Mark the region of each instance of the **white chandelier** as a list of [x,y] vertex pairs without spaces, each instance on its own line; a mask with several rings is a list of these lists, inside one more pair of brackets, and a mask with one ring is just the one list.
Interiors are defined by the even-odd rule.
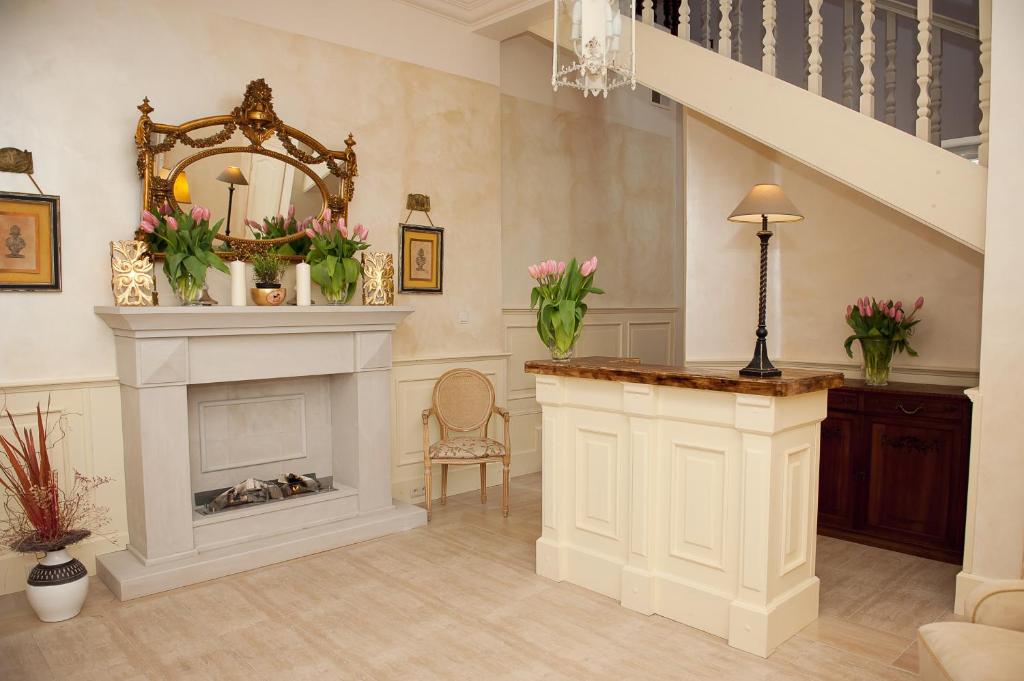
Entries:
[[[635,59],[635,32],[636,0],[628,0],[631,32],[628,41],[628,49],[621,50],[623,17],[619,10],[620,0],[554,0],[553,59],[552,86],[556,92],[560,86],[570,87],[584,91],[584,96],[602,94],[606,98],[609,91],[625,85],[636,88]],[[571,31],[570,38],[577,60],[565,66],[559,65],[559,24],[562,13],[570,18]],[[620,52],[625,52],[623,62],[619,61]]]

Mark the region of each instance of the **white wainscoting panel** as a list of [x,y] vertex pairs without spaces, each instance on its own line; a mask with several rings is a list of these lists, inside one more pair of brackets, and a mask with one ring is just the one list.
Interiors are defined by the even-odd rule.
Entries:
[[[88,476],[110,476],[113,481],[97,489],[95,502],[110,509],[110,523],[101,532],[68,549],[94,573],[96,555],[123,548],[127,541],[127,528],[120,414],[120,392],[116,379],[107,379],[0,388],[0,408],[10,410],[18,427],[35,427],[36,420],[35,409],[38,403],[45,409],[49,399],[51,416],[51,461],[58,471],[63,485],[69,485],[76,471]],[[18,554],[0,547],[0,595],[24,590],[28,573],[36,562],[34,556]],[[0,432],[10,435],[4,410],[4,421],[0,423]]]

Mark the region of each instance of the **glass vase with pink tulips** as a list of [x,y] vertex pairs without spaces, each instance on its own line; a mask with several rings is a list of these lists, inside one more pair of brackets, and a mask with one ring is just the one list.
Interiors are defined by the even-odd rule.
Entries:
[[368,238],[368,230],[360,223],[350,233],[343,216],[332,222],[329,209],[321,220],[313,220],[304,231],[311,242],[305,261],[311,265],[310,273],[311,279],[319,285],[329,304],[340,305],[347,304],[355,294],[358,278],[362,272],[362,265],[354,258],[354,254],[369,247]]
[[210,210],[197,205],[188,213],[172,209],[166,201],[159,210],[157,215],[147,210],[142,211],[140,229],[148,235],[148,242],[164,253],[163,270],[176,294],[183,305],[198,305],[204,288],[207,272],[210,266],[228,274],[229,268],[213,250],[213,238],[218,233],[222,219],[210,226]]
[[531,290],[531,309],[537,309],[537,330],[541,340],[548,348],[554,361],[567,361],[572,359],[588,307],[584,300],[589,294],[604,294],[602,290],[592,285],[598,262],[596,256],[578,265],[575,258],[568,263],[549,260],[529,266],[528,273],[538,284]]
[[882,300],[865,297],[857,300],[855,305],[847,305],[846,322],[855,331],[845,340],[844,347],[849,357],[853,358],[852,345],[855,340],[860,342],[864,361],[865,382],[869,385],[882,386],[888,383],[891,362],[895,353],[904,352],[911,356],[918,356],[909,341],[916,326],[922,320],[914,318],[924,304],[924,298],[919,296],[909,313],[905,308],[902,301]]

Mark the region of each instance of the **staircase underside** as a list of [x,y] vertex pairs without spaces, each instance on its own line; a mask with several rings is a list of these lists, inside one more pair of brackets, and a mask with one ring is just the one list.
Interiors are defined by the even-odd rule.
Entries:
[[[799,161],[927,225],[979,252],[984,248],[987,169],[865,115],[666,32],[637,23],[637,78],[640,83],[781,153]],[[532,33],[552,41],[552,24],[550,20],[531,27]]]

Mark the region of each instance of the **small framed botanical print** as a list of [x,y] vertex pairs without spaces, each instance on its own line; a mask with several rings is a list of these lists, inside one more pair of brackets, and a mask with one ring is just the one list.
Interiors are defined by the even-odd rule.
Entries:
[[0,192],[0,291],[61,291],[60,264],[60,236],[59,197],[55,196]]
[[406,224],[401,224],[401,246],[399,291],[409,293],[442,293],[443,271],[443,228]]

